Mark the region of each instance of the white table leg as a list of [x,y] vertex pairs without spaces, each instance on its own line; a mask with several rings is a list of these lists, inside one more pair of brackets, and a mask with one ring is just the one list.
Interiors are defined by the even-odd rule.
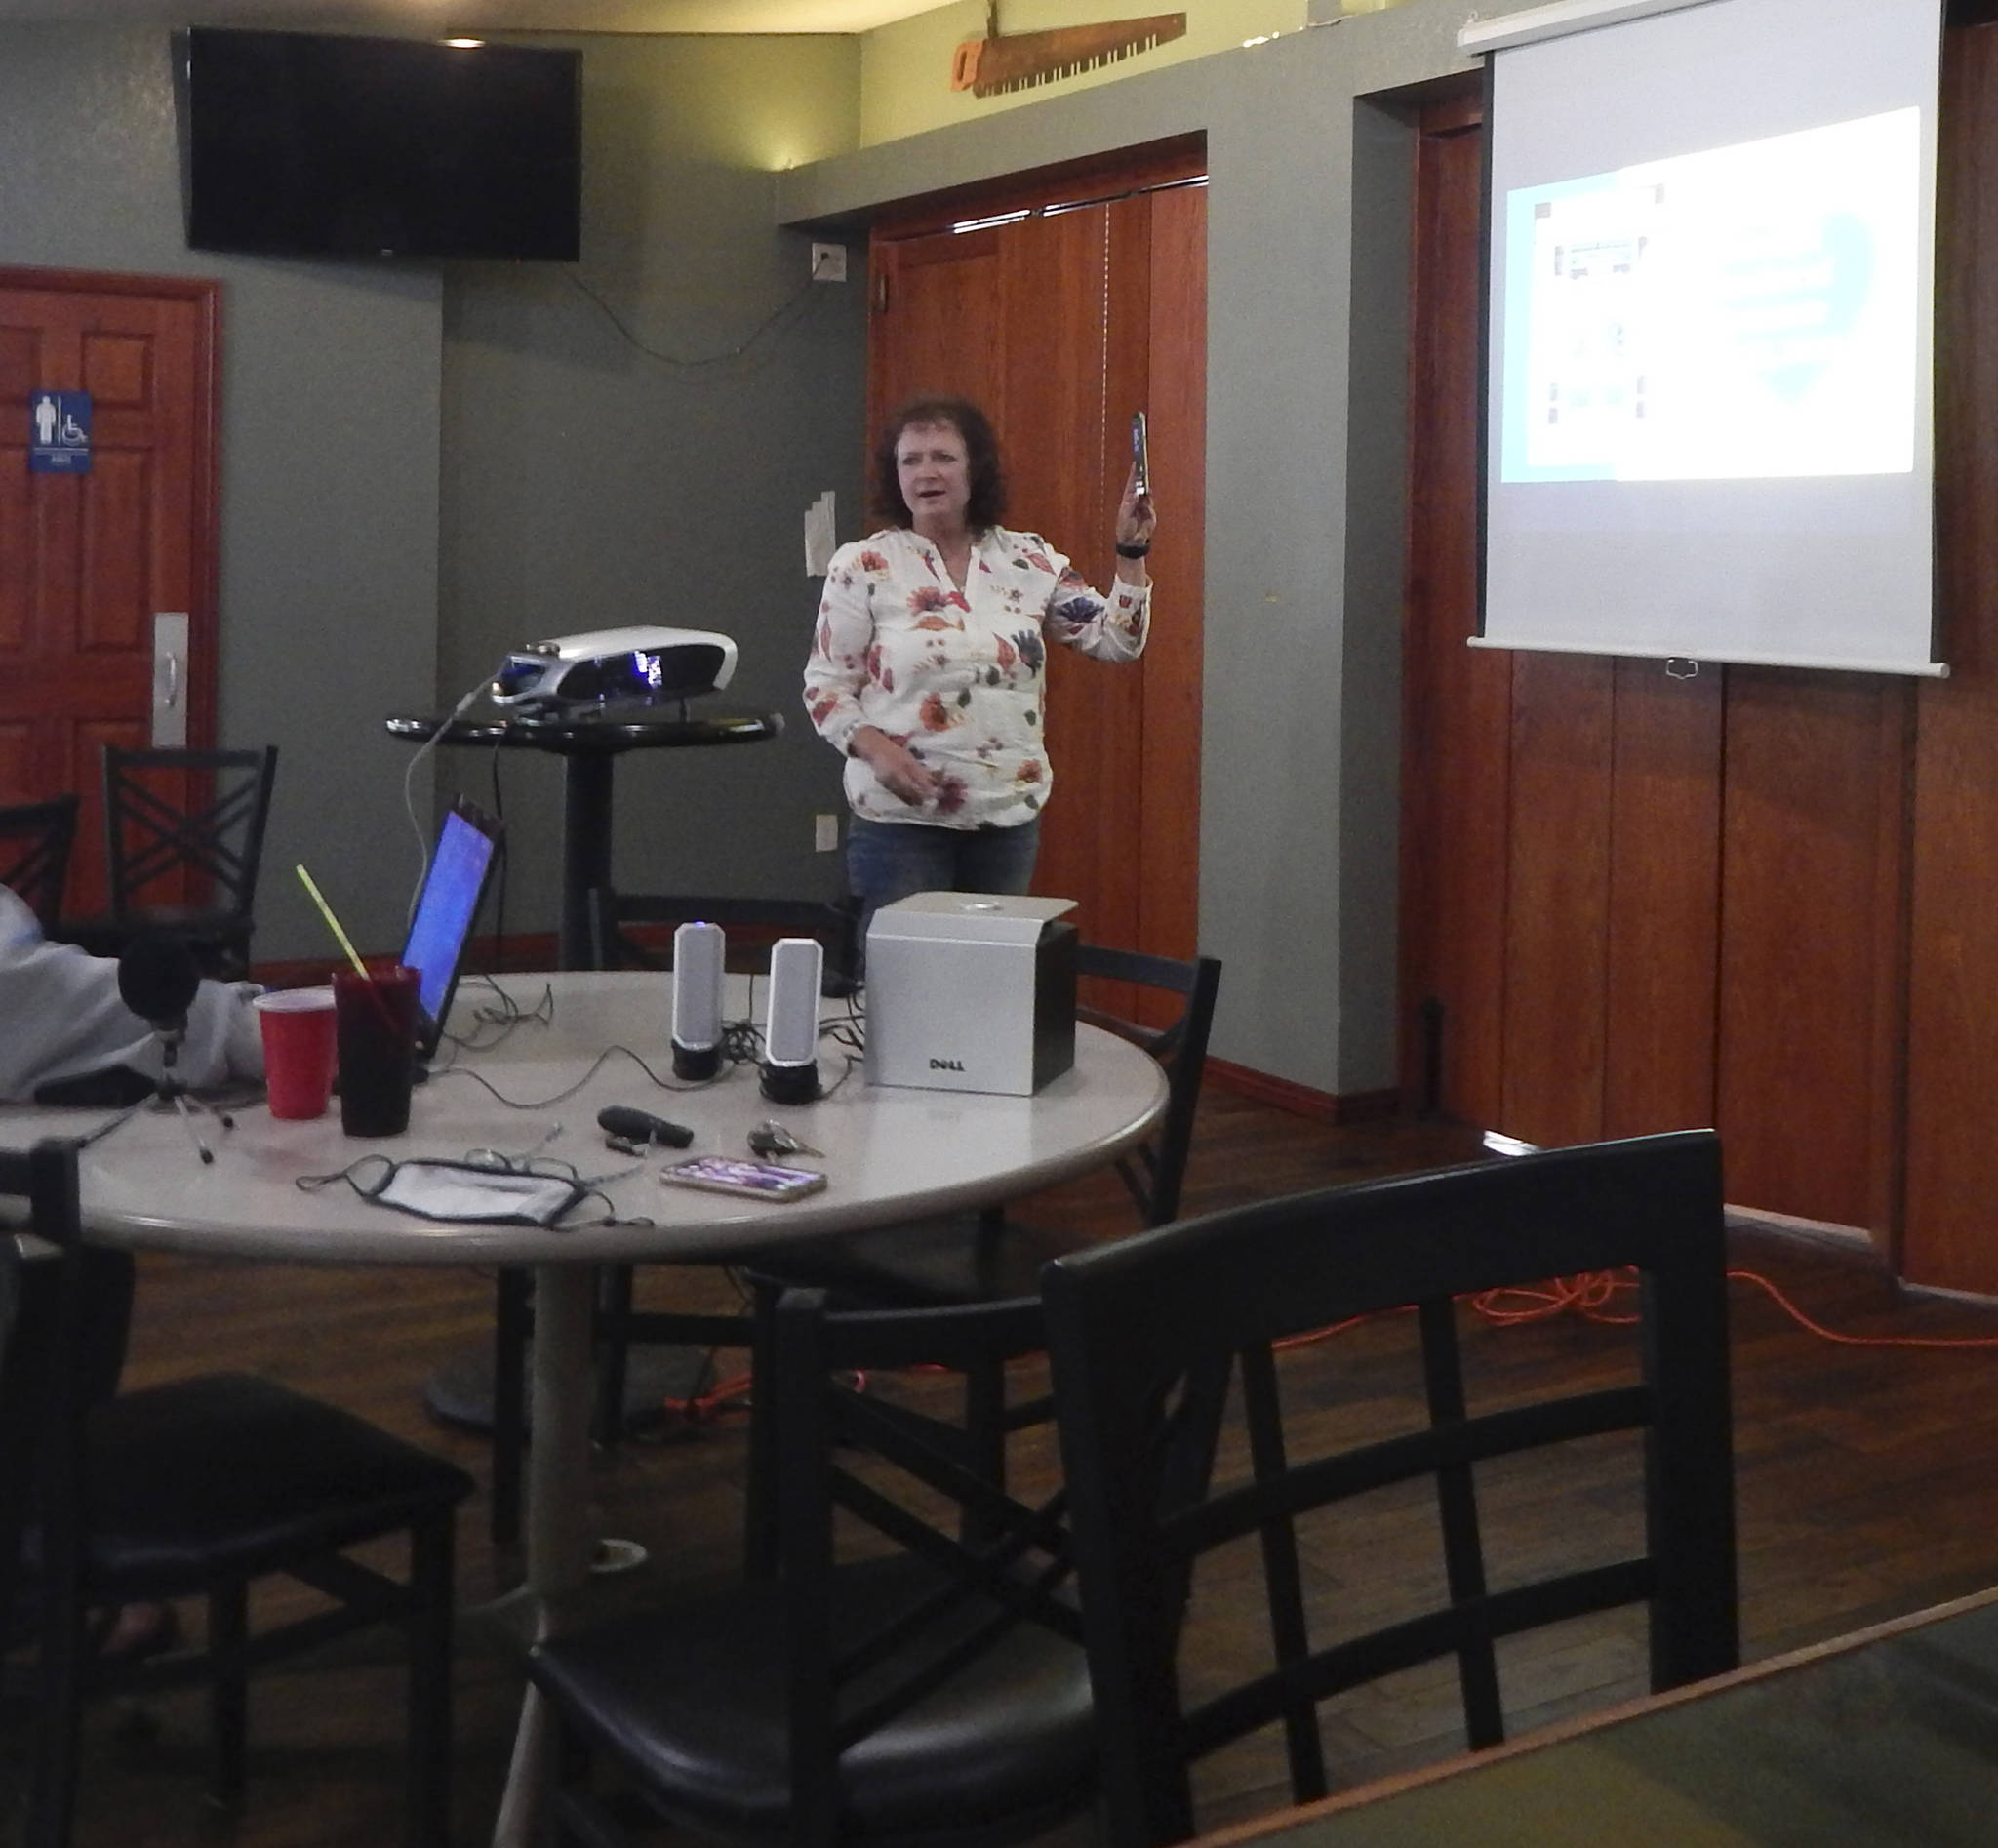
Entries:
[[[536,1266],[531,1426],[528,1476],[527,1536],[528,1585],[538,1606],[536,1635],[549,1634],[588,1577],[589,1546],[586,1507],[593,1268],[587,1265],[550,1265]],[[494,1834],[494,1848],[528,1848],[535,1841],[543,1798],[553,1779],[554,1721],[537,1689],[526,1694],[507,1782]]]

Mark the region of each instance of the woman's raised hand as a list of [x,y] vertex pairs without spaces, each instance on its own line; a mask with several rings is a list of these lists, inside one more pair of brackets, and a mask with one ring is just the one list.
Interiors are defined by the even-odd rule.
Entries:
[[1135,462],[1124,486],[1117,514],[1115,532],[1116,543],[1120,545],[1149,544],[1156,523],[1155,514],[1148,491],[1142,494],[1139,490]]

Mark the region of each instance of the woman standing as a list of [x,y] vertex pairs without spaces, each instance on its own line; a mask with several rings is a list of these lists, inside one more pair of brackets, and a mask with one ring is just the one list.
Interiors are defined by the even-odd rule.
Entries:
[[1023,894],[1034,870],[1039,817],[1054,782],[1042,734],[1047,638],[1105,661],[1135,661],[1147,638],[1150,587],[1145,562],[1155,519],[1148,499],[1127,480],[1116,520],[1117,578],[1107,598],[1096,591],[1041,537],[1003,528],[1004,485],[995,439],[982,412],[961,399],[925,399],[906,406],[888,423],[875,453],[875,493],[890,527],[834,553],[805,676],[805,703],[818,732],[846,756],[849,884],[862,902],[861,932],[878,906],[928,889]]

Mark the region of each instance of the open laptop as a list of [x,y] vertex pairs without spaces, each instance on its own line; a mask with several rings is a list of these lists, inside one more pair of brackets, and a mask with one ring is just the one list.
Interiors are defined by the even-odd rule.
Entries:
[[464,950],[493,871],[501,833],[500,824],[461,795],[443,820],[399,960],[419,972],[418,1058],[425,1063],[435,1054],[458,982]]

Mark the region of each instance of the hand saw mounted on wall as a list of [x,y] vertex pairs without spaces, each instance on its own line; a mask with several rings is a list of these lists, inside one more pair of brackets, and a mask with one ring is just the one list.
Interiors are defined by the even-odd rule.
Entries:
[[982,98],[1072,77],[1180,38],[1187,28],[1184,12],[1008,35],[999,33],[997,0],[987,0],[987,36],[958,44],[954,55],[951,81],[952,90],[969,90]]

